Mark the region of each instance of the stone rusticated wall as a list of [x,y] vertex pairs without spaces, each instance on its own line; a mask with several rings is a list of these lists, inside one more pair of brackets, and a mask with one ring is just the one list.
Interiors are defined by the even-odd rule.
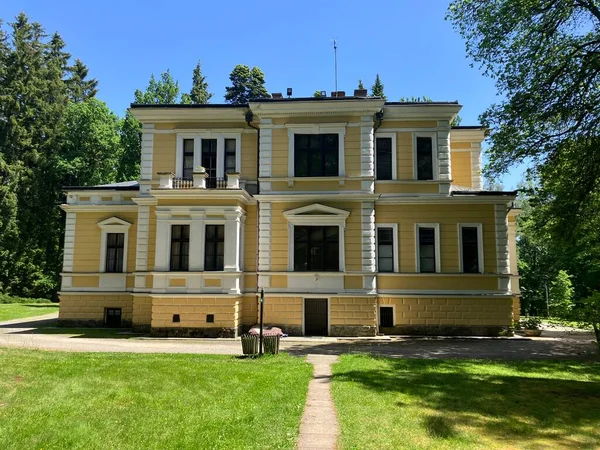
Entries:
[[104,326],[104,320],[105,308],[122,308],[122,327],[131,326],[133,317],[133,303],[132,296],[128,294],[101,295],[91,294],[75,295],[61,294],[58,325],[63,326]]

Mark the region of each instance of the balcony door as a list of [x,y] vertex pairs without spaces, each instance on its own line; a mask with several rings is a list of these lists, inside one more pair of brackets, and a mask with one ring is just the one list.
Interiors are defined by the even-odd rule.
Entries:
[[206,184],[207,188],[216,188],[217,182],[217,139],[202,139],[202,158],[201,165],[206,169],[207,177]]

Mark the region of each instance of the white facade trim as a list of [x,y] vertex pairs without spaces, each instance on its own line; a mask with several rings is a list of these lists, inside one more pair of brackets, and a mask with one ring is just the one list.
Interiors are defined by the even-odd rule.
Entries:
[[258,267],[259,272],[270,270],[271,252],[271,236],[272,208],[270,203],[264,202],[259,202],[258,219],[259,234],[258,243],[258,252],[259,256]]
[[434,154],[437,149],[437,176],[439,180],[446,181],[452,180],[451,161],[450,133],[451,129],[450,122],[446,120],[441,120],[437,122],[438,126],[437,135],[437,147],[434,147]]
[[146,205],[139,205],[138,208],[137,234],[136,251],[136,264],[135,271],[147,271],[148,253],[149,223],[150,221],[150,206]]
[[[295,156],[294,134],[338,134],[338,177],[345,177],[345,143],[346,123],[342,124],[296,124],[288,126],[288,177],[295,177]],[[260,176],[269,176],[261,173]],[[262,155],[262,147],[261,152]]]
[[361,223],[362,269],[363,271],[372,273],[376,272],[376,250],[375,215],[375,206],[374,202],[361,202]]
[[65,233],[64,243],[63,264],[63,272],[73,272],[74,258],[75,237],[76,219],[76,214],[73,212],[66,212]]
[[417,161],[417,138],[421,137],[426,138],[431,138],[432,142],[432,161],[433,169],[432,167],[433,177],[433,181],[439,181],[438,168],[438,153],[437,132],[413,132],[412,136],[413,150],[413,176],[414,180],[422,181],[424,180],[418,180]]
[[478,272],[483,275],[484,271],[484,257],[483,234],[483,227],[482,223],[457,223],[458,232],[459,252],[458,251],[459,259],[459,270],[462,274],[464,272],[463,261],[463,251],[462,232],[462,228],[467,227],[473,227],[477,228],[477,235],[478,257]]
[[194,139],[194,168],[202,165],[202,139],[217,139],[217,172],[216,176],[220,178],[224,178],[225,141],[225,139],[236,139],[236,172],[241,173],[241,132],[217,132],[213,129],[193,132],[178,132],[176,136],[177,143],[176,146],[176,164],[175,177],[183,177],[183,143],[184,139]]
[[497,273],[504,274],[510,274],[510,256],[509,247],[508,226],[507,205],[494,205],[495,219],[496,252],[497,258]]
[[141,153],[140,170],[141,180],[146,181],[151,181],[153,175],[152,171],[153,163],[154,137],[154,124],[150,123],[142,124],[141,147]]
[[434,228],[435,243],[435,273],[441,273],[440,231],[440,227],[439,223],[415,223],[415,244],[416,266],[416,272],[421,274],[420,269],[419,230],[421,228]]
[[377,138],[391,138],[392,156],[392,180],[381,180],[384,181],[393,181],[397,180],[397,133],[389,133],[377,132],[374,139],[375,149],[373,153],[374,157],[374,163],[375,171],[376,173],[377,161],[377,150],[376,146]]
[[361,147],[361,176],[366,177],[373,177],[374,175],[375,164],[374,159],[374,132],[373,127],[374,123],[372,114],[369,116],[362,116],[360,125],[361,139],[360,143]]
[[107,233],[124,233],[123,266],[122,273],[127,273],[128,243],[128,234],[131,223],[118,218],[119,217],[112,217],[110,218],[97,223],[97,224],[101,229],[101,246],[99,268],[99,272],[102,273],[106,272],[106,267]]
[[481,172],[482,165],[481,158],[481,145],[478,143],[472,143],[471,160],[471,181],[472,187],[478,189],[482,189],[483,187]]
[[[399,273],[399,250],[398,227],[398,223],[376,223],[375,226],[377,231],[380,228],[392,228],[393,234],[393,269],[394,273]],[[376,260],[377,268],[377,272],[379,272],[378,264],[378,260],[379,256],[378,251],[379,246],[378,239],[378,231],[375,235],[376,241],[377,256]]]

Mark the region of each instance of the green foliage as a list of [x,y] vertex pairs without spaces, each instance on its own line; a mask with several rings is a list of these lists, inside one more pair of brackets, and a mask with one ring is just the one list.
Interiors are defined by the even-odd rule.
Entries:
[[152,73],[146,91],[136,90],[134,94],[134,104],[176,104],[179,96],[179,87],[178,82],[174,80],[168,69],[166,72],[161,73],[159,81],[157,81]]
[[89,70],[80,59],[76,59],[74,65],[70,67],[71,75],[70,79],[66,80],[70,99],[74,102],[80,102],[95,97],[97,93],[98,82],[96,79],[86,80]]
[[51,303],[49,299],[43,298],[37,298],[23,297],[13,296],[5,294],[0,294],[0,304],[24,304],[47,303]]
[[137,179],[140,175],[141,147],[141,123],[127,110],[125,117],[121,119],[119,127],[120,135],[121,157],[118,162],[116,179],[119,181],[128,181]]
[[410,96],[412,97],[402,97],[398,100],[401,102],[424,103],[429,103],[434,101],[431,98],[426,96],[420,97]]
[[313,94],[313,97],[316,98],[321,98],[322,96],[321,92],[320,90],[316,90]]
[[209,101],[213,94],[208,92],[208,84],[204,75],[202,75],[200,62],[199,60],[193,72],[192,87],[189,94],[185,93],[181,95],[181,103],[186,104],[207,104]]
[[360,79],[359,78],[358,83],[357,89],[361,90],[365,89],[362,79]]
[[381,81],[379,74],[377,74],[376,77],[375,81],[371,89],[371,96],[375,97],[379,97],[385,100],[387,99],[387,98],[384,93],[384,86],[382,82]]
[[520,319],[520,324],[521,328],[528,330],[537,330],[541,329],[542,322],[540,318],[532,316],[531,316]]
[[244,104],[253,99],[269,98],[269,94],[265,87],[265,74],[257,67],[249,68],[249,66],[240,64],[235,66],[230,75],[231,86],[226,87],[226,93],[224,97],[226,101],[232,104]]
[[591,325],[594,330],[598,346],[600,347],[600,291],[593,291],[591,295],[583,299],[582,298],[579,315],[580,319],[585,325]]
[[559,270],[559,271],[556,277],[551,283],[549,290],[549,304],[550,314],[556,317],[567,318],[570,316],[573,306],[572,297],[573,299],[574,290],[572,286],[571,277],[565,270]]

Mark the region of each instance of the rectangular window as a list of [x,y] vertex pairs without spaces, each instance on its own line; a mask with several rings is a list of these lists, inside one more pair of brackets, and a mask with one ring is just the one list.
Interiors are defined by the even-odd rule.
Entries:
[[379,310],[380,314],[379,316],[380,318],[380,327],[393,327],[394,325],[394,316],[393,311],[394,311],[393,307],[389,306],[381,306]]
[[472,227],[466,226],[461,228],[461,240],[462,268],[464,273],[480,273],[479,264],[479,254],[478,231],[478,227]]
[[222,271],[224,268],[224,225],[206,225],[205,253],[204,271]]
[[124,233],[106,233],[106,251],[105,272],[114,273],[119,273],[123,272],[124,246]]
[[394,272],[394,247],[393,228],[389,228],[377,227],[377,247],[378,269],[379,272]]
[[417,137],[416,139],[417,177],[418,180],[433,180],[434,176],[433,171],[433,154],[432,137]]
[[194,150],[194,139],[183,139],[183,169],[182,173],[184,179],[193,179]]
[[376,138],[376,178],[379,180],[392,180],[392,138],[386,137]]
[[171,232],[171,247],[170,270],[173,271],[189,271],[189,235],[190,225],[172,225]]
[[338,176],[339,172],[339,134],[294,134],[294,172],[296,177],[307,177]]
[[236,139],[225,139],[225,149],[224,156],[225,160],[224,165],[225,174],[237,172],[236,167]]
[[294,271],[339,271],[339,226],[294,226]]
[[436,273],[436,243],[435,228],[423,227],[418,227],[419,259],[419,271],[422,273]]

